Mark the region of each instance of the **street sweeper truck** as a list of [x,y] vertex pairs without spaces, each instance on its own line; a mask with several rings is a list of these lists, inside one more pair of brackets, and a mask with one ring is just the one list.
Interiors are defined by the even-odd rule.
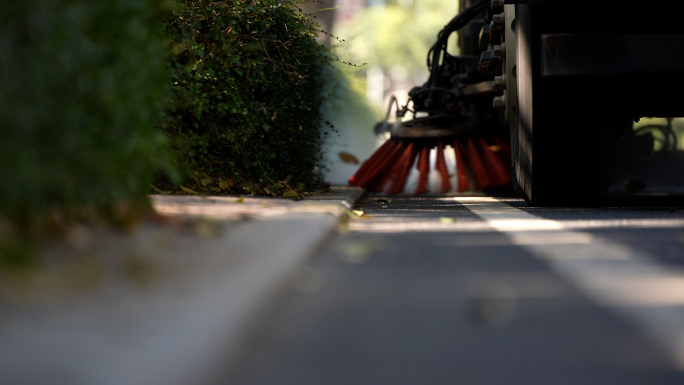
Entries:
[[[485,190],[510,183],[530,205],[589,205],[598,203],[611,182],[616,143],[636,140],[632,123],[643,117],[667,117],[684,116],[684,33],[671,1],[628,2],[596,0],[460,0],[461,11],[439,34],[428,54],[429,77],[425,84],[410,91],[408,104],[395,107],[397,119],[379,124],[375,132],[390,131],[391,137],[359,170],[350,180],[350,184],[385,193],[411,193]],[[458,39],[459,52],[453,55],[447,49],[449,39]],[[436,175],[437,185],[430,188],[430,174]]]

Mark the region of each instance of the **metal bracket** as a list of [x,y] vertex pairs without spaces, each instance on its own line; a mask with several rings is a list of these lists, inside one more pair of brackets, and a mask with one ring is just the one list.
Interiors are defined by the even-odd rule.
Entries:
[[631,35],[609,34],[550,34],[542,36],[542,76],[559,76],[582,75],[648,73],[661,72],[684,72],[684,55],[676,54],[684,51],[684,35]]

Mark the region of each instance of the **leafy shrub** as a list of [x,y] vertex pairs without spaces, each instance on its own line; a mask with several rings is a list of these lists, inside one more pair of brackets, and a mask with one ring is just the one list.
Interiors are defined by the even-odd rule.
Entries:
[[174,100],[168,107],[168,118],[163,122],[164,130],[173,140],[173,147],[187,176],[206,181],[203,186],[214,190],[243,191],[244,186],[274,186],[291,175],[290,185],[304,184],[310,187],[315,180],[312,174],[320,157],[320,132],[323,77],[319,69],[324,60],[324,48],[316,42],[317,24],[307,19],[293,3],[274,0],[239,0],[224,2],[177,0],[172,18],[166,26],[174,54],[170,66],[171,81]]
[[29,232],[49,220],[58,221],[90,217],[124,220],[146,204],[149,184],[160,169],[173,173],[164,143],[166,138],[153,126],[161,117],[160,101],[166,97],[165,51],[159,41],[165,4],[155,0],[21,0],[0,3],[0,160],[0,241],[10,233]]

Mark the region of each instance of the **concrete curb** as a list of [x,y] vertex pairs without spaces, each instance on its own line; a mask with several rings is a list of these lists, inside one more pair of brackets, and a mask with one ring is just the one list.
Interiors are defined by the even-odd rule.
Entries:
[[198,262],[175,282],[168,283],[150,292],[118,294],[65,306],[24,309],[11,317],[0,317],[0,384],[138,385],[180,385],[208,383],[238,352],[242,335],[254,317],[294,270],[322,243],[344,214],[361,198],[363,191],[359,189],[342,189],[342,195],[332,199],[306,200],[290,206],[286,211],[241,223],[216,240],[202,242],[176,251],[187,267],[188,261],[197,258]]

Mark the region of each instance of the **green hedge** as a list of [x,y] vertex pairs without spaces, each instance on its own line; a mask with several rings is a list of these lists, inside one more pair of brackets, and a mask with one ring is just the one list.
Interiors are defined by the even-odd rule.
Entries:
[[171,40],[173,55],[170,69],[173,101],[168,107],[169,118],[163,124],[165,132],[172,138],[174,150],[188,178],[196,177],[196,187],[217,191],[244,192],[246,186],[251,191],[263,191],[262,187],[279,186],[278,182],[291,176],[290,185],[305,185],[310,188],[315,181],[313,176],[320,157],[321,121],[320,110],[324,81],[320,69],[324,61],[325,49],[315,41],[318,25],[305,17],[293,3],[273,0],[239,0],[223,2],[177,0],[172,18],[167,22],[166,30]]
[[0,2],[0,181],[0,240],[39,228],[47,221],[66,221],[94,217],[117,221],[125,220],[146,205],[149,184],[160,169],[172,173],[163,134],[154,126],[161,118],[161,101],[167,97],[166,53],[160,39],[163,21],[169,9],[161,0],[22,0]]

